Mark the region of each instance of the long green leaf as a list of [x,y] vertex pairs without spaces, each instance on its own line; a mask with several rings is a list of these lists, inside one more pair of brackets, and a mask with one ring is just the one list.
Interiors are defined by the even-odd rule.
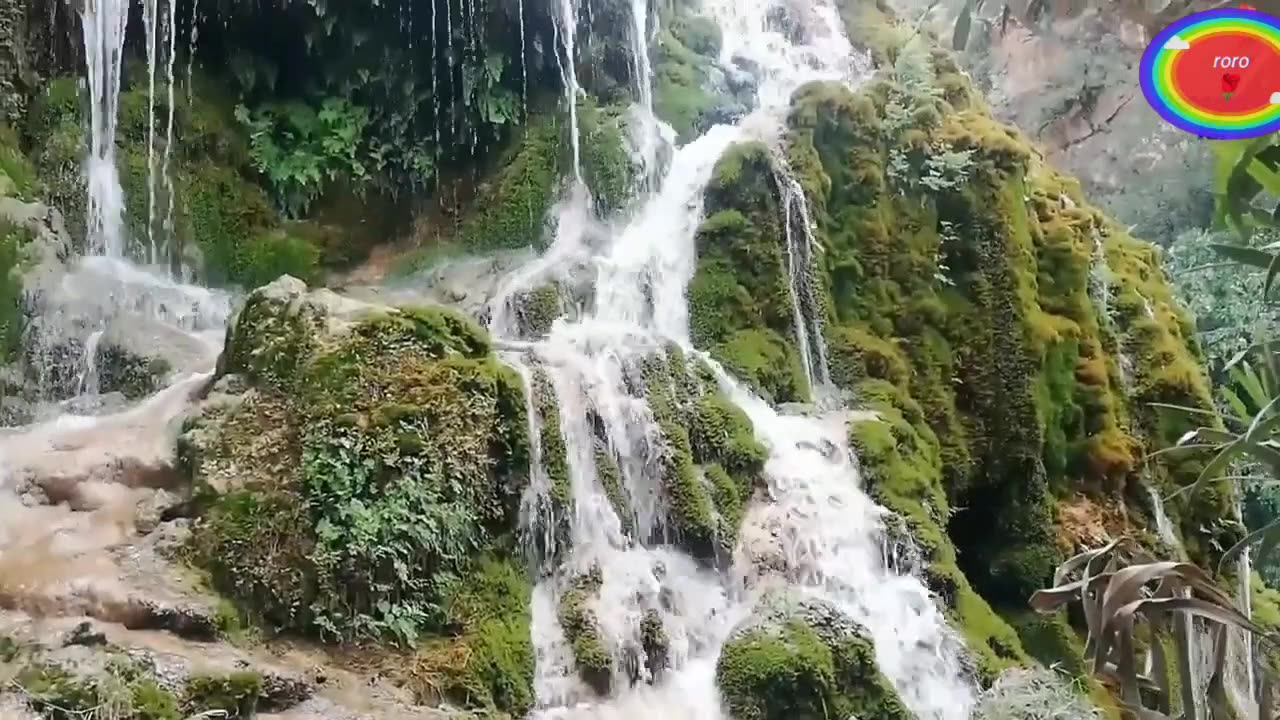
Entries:
[[1256,248],[1240,245],[1220,243],[1210,243],[1209,247],[1220,255],[1237,263],[1265,270],[1271,266],[1275,259],[1272,254]]
[[1185,413],[1191,415],[1198,415],[1213,418],[1218,418],[1219,414],[1215,411],[1202,408],[1197,408],[1166,403],[1153,402],[1148,405],[1156,409],[1168,410]]

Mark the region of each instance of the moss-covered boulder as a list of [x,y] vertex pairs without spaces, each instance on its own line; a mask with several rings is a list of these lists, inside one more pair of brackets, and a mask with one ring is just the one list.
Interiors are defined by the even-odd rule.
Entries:
[[698,265],[689,289],[691,336],[696,346],[707,349],[734,375],[750,384],[761,396],[776,403],[808,401],[810,390],[795,334],[783,204],[768,148],[761,144],[746,144],[733,147],[719,160],[705,194],[706,219],[696,237]]
[[614,661],[601,637],[592,605],[602,583],[602,576],[599,567],[594,568],[573,579],[559,600],[557,617],[571,647],[579,675],[587,685],[603,696],[607,696],[612,686],[614,669]]
[[469,320],[444,309],[376,307],[323,291],[309,292],[299,280],[286,277],[252,294],[230,329],[217,391],[184,434],[183,455],[208,508],[194,536],[195,557],[211,569],[218,585],[273,626],[338,638],[388,637],[410,644],[426,633],[452,628],[447,611],[451,581],[472,571],[479,555],[490,551],[502,555],[515,528],[518,500],[526,481],[528,442],[523,387],[518,377],[496,359],[483,332]]
[[864,720],[907,720],[912,717],[894,690],[877,668],[873,646],[860,628],[831,605],[815,600],[802,601],[771,595],[750,621],[735,630],[725,645],[717,665],[717,683],[734,720],[817,720],[835,717],[854,717]]
[[662,436],[664,446],[662,458],[663,487],[672,530],[682,546],[694,556],[706,559],[725,558],[735,545],[745,506],[762,478],[765,450],[755,438],[749,418],[721,392],[712,373],[703,363],[686,357],[678,348],[671,348],[645,359],[641,372],[648,401]]

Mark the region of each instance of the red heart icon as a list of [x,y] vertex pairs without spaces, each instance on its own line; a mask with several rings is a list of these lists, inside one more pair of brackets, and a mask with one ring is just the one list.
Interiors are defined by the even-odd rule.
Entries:
[[1228,73],[1222,75],[1222,91],[1225,93],[1234,93],[1238,86],[1241,78],[1238,74]]

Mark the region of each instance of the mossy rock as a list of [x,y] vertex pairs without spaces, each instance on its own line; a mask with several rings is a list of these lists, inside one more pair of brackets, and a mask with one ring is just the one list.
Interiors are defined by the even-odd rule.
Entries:
[[[241,374],[255,395],[229,411],[219,404],[188,427],[188,467],[209,471],[237,469],[252,481],[217,497],[195,534],[196,557],[213,571],[215,581],[251,613],[281,627],[339,639],[388,638],[407,644],[437,628],[447,580],[470,571],[478,553],[506,548],[504,539],[514,534],[529,461],[528,422],[521,379],[495,357],[484,333],[468,319],[444,309],[383,307],[348,300],[326,291],[308,293],[301,281],[286,277],[252,294],[231,328],[218,375]],[[282,422],[290,430],[280,438],[288,444],[258,457],[257,432],[240,432],[240,428],[269,428]]]
[[808,401],[810,390],[796,341],[790,279],[780,197],[768,149],[760,144],[741,144],[730,149],[717,163],[705,200],[707,217],[697,233],[698,266],[689,288],[690,328],[695,346],[709,348],[713,356],[765,398],[776,403]]
[[667,499],[671,524],[681,545],[696,557],[707,559],[727,557],[735,542],[745,506],[762,477],[766,451],[755,438],[749,418],[721,393],[708,369],[696,361],[690,361],[675,347],[644,359],[641,373],[650,407],[663,437],[663,489]]
[[906,720],[912,716],[876,665],[873,647],[861,629],[832,606],[815,601],[779,603],[775,597],[774,606],[763,611],[767,614],[735,630],[725,645],[717,665],[717,683],[733,717],[739,720],[818,720],[833,717],[853,717],[878,720]]
[[601,696],[608,696],[613,685],[614,661],[601,636],[594,610],[590,607],[599,591],[602,581],[601,571],[598,567],[575,578],[560,598],[557,610],[558,620],[572,649],[578,672],[584,682]]
[[659,31],[654,59],[654,104],[656,114],[671,125],[680,140],[688,141],[708,127],[713,114],[726,98],[718,96],[711,86],[713,69],[719,53],[721,38],[718,28],[706,18],[696,16],[684,7],[671,6],[667,8]]
[[625,133],[625,106],[599,107],[589,101],[583,101],[580,108],[582,167],[584,179],[591,191],[597,208],[604,217],[622,210],[634,195],[638,171],[632,159]]
[[530,607],[532,587],[524,572],[512,562],[485,556],[479,560],[472,571],[448,586],[445,606],[452,632],[426,640],[416,653],[418,661],[407,680],[421,702],[434,704],[444,700],[468,708],[505,711],[515,717],[524,716],[533,706],[534,650],[530,633]]
[[565,166],[565,129],[555,116],[534,117],[521,131],[498,164],[501,169],[478,188],[476,195],[468,208],[464,208],[462,222],[445,242],[464,248],[468,253],[527,247],[543,248],[546,240],[546,218],[556,198]]
[[17,359],[26,325],[26,319],[23,284],[21,273],[27,247],[34,237],[29,229],[0,218],[0,269],[4,269],[0,276],[0,366]]
[[32,162],[23,152],[17,133],[7,125],[0,123],[0,197],[12,197],[26,201],[33,201],[40,188],[35,168]]

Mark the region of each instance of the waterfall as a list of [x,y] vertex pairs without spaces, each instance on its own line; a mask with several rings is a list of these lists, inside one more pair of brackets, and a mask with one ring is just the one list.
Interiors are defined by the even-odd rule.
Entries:
[[658,121],[654,112],[654,101],[652,81],[652,68],[648,53],[649,33],[649,0],[630,0],[632,21],[631,36],[632,63],[638,104],[636,142],[641,168],[641,187],[646,193],[653,191],[658,169],[658,150],[662,139],[657,125]]
[[822,312],[812,284],[813,257],[815,246],[812,223],[803,189],[780,158],[775,158],[776,174],[780,194],[787,249],[788,267],[796,338],[808,383],[816,396],[820,389],[830,385],[830,380]]
[[522,102],[522,118],[526,118],[528,114],[528,81],[527,58],[527,45],[524,0],[517,0],[521,60]]
[[577,104],[579,92],[576,65],[577,10],[575,0],[558,0],[558,14],[555,25],[559,45],[563,53],[558,56],[570,125],[570,141],[572,153],[572,164],[575,180],[580,184],[583,179],[581,164],[580,136]]
[[97,364],[97,353],[104,332],[100,330],[91,333],[85,343],[82,364],[82,371],[78,381],[78,393],[83,396],[97,395],[99,382]]
[[[757,76],[757,108],[735,125],[718,125],[679,148],[629,221],[612,227],[593,227],[571,198],[560,203],[555,240],[543,256],[510,276],[490,305],[490,329],[501,345],[520,343],[521,356],[509,359],[527,379],[534,367],[554,386],[571,487],[567,545],[539,573],[532,606],[537,720],[672,718],[714,720],[725,718],[714,679],[719,651],[737,623],[750,615],[766,585],[779,580],[832,603],[869,630],[879,666],[917,717],[933,720],[964,720],[975,702],[959,660],[960,646],[921,580],[891,568],[885,553],[885,511],[861,491],[856,461],[847,443],[847,413],[821,418],[782,416],[691,346],[686,292],[697,262],[693,238],[702,219],[702,196],[717,161],[732,144],[751,139],[777,145],[792,92],[806,82],[821,79],[857,83],[865,72],[866,60],[852,51],[831,0],[821,0],[799,17],[794,35],[776,31],[770,19],[786,9],[779,0],[705,0],[704,11],[724,32],[723,60]],[[709,365],[727,397],[748,415],[767,454],[768,502],[755,502],[747,509],[731,568],[708,569],[672,545],[662,505],[661,432],[635,379],[641,362],[673,343]],[[545,338],[527,344],[517,337],[512,308],[518,295],[580,267],[585,255],[595,267],[595,306],[580,319],[558,318]],[[798,334],[817,381],[826,378],[820,319],[806,278],[813,248],[807,207],[797,186],[784,187],[793,290]],[[605,698],[580,680],[555,607],[586,576],[595,590],[583,601],[596,620],[615,673]],[[572,74],[574,5],[564,0],[558,29],[577,158],[576,79]],[[669,641],[662,676],[649,675],[642,627],[657,621]],[[621,490],[611,497],[596,459],[616,459]],[[605,235],[595,250],[582,241],[588,229]],[[635,2],[633,35],[644,33]],[[776,547],[767,560],[754,549]],[[536,512],[525,512],[525,523],[538,522]]]
[[[1229,628],[1227,632],[1227,650],[1225,674],[1225,687],[1242,720],[1259,720],[1259,706],[1254,677],[1254,639],[1252,633],[1239,628]],[[1238,608],[1248,617],[1252,617],[1251,590],[1252,569],[1250,548],[1245,547],[1237,563],[1238,585]],[[1242,501],[1235,505],[1236,517],[1243,527],[1243,506]]]
[[128,0],[84,0],[82,11],[82,29],[86,60],[90,105],[89,155],[86,162],[87,194],[86,240],[89,253],[117,257],[124,256],[124,195],[116,164],[115,140],[117,127],[124,40],[128,18]]
[[170,165],[174,141],[175,109],[175,77],[174,68],[177,46],[177,0],[170,0],[168,7],[168,43],[166,63],[167,103],[166,133],[161,170],[161,180],[165,201],[165,216],[161,228],[164,234],[165,252],[158,258],[153,259],[153,263],[163,262],[166,271],[171,271],[173,261],[178,255],[174,233],[174,217],[175,191]]

